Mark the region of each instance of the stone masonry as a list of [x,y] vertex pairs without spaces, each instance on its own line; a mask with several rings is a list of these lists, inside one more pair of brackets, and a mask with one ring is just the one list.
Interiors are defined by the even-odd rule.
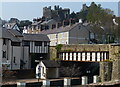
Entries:
[[[109,51],[109,60],[108,60],[101,62],[100,63],[100,77],[102,82],[106,81],[110,81],[110,80],[114,81],[116,80],[120,80],[120,45],[106,44],[81,44],[79,45],[63,45],[63,48],[62,46],[61,51],[70,51],[68,50],[73,51]],[[56,52],[55,47],[54,47],[50,48],[50,55],[51,55],[50,57],[56,56]],[[54,50],[52,49],[54,48]]]

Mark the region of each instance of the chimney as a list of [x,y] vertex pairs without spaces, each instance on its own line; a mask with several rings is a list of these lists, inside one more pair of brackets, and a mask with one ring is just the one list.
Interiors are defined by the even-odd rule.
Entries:
[[79,23],[82,23],[82,19],[79,19]]
[[69,20],[63,20],[63,27],[64,27],[68,25],[69,25]]
[[72,19],[69,19],[69,24],[71,27],[72,23]]
[[76,20],[74,19],[70,19],[69,21],[70,25],[69,23],[70,26],[74,24],[75,24]]

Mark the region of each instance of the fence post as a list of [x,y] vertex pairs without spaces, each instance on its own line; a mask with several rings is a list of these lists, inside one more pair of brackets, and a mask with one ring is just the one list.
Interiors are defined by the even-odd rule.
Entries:
[[94,75],[93,78],[93,83],[97,83],[98,81],[98,75]]
[[88,77],[86,76],[82,76],[82,85],[84,85],[88,84]]
[[24,81],[22,82],[17,82],[17,87],[26,87],[26,83]]
[[43,86],[41,87],[50,87],[50,81],[48,80],[43,80]]
[[64,78],[64,86],[71,86],[71,79],[69,78]]

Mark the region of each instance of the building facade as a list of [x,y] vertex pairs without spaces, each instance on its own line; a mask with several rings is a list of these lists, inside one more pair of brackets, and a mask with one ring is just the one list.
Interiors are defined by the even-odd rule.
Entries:
[[50,41],[50,46],[56,46],[58,44],[90,44],[99,42],[97,40],[97,34],[98,33],[94,32],[95,31],[91,29],[90,26],[87,25],[87,26],[80,23],[76,23],[71,25],[69,25],[71,24],[67,25],[57,28],[55,28],[51,30],[42,31],[39,33],[44,34],[45,34],[49,37]]
[[[34,34],[21,34],[18,30],[2,28],[0,30],[1,30],[0,41],[1,44],[0,44],[2,48],[0,49],[1,51],[2,56],[1,54],[2,63],[3,65],[7,65],[7,68],[11,70],[21,69],[25,69],[34,68],[33,66],[37,66],[35,64],[35,60],[39,60],[46,59],[48,58],[49,46],[49,39],[46,35],[38,34],[32,35]],[[35,56],[36,54],[37,56],[37,57]],[[42,59],[39,58],[42,57]]]
[[57,62],[50,60],[42,60],[42,62],[41,60],[37,66],[36,67],[36,71],[37,77],[38,79],[38,75],[39,73],[39,78],[44,79],[48,79],[52,78],[56,79],[54,78],[59,78],[59,70],[60,66]]
[[19,27],[18,27],[17,23],[7,23],[2,27],[4,27],[8,29],[12,29],[20,31]]

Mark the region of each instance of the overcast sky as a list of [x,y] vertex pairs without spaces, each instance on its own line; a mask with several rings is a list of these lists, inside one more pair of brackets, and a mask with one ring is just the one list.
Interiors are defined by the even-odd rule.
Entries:
[[[82,4],[86,4],[85,3],[89,6],[91,2],[3,2],[1,3],[0,4],[0,8],[3,8],[1,9],[0,10],[0,14],[1,12],[0,16],[2,19],[9,20],[11,18],[18,18],[20,20],[32,20],[33,18],[42,17],[43,13],[43,7],[48,6],[52,6],[53,9],[54,5],[58,5],[63,8],[70,8],[71,12],[73,11],[77,12],[81,10],[82,6]],[[108,8],[112,10],[113,10],[115,15],[118,15],[118,2],[95,2],[98,4],[102,4],[100,5],[104,8]]]

